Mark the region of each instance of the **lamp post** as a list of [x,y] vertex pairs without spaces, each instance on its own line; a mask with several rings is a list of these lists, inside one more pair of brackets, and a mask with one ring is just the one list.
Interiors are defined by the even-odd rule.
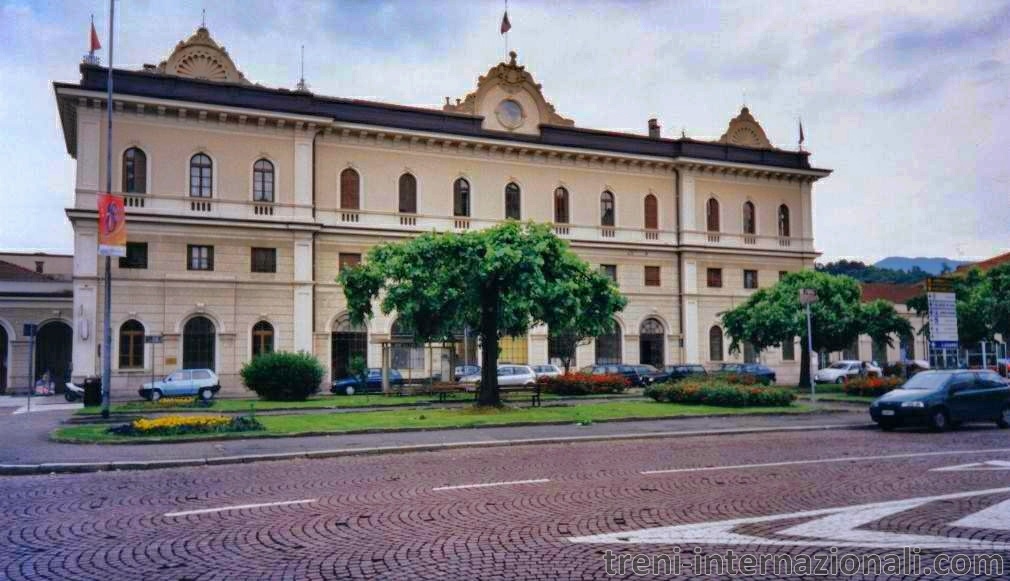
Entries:
[[[813,354],[812,328],[811,304],[818,300],[817,293],[815,289],[800,289],[799,294],[800,304],[805,305],[807,328],[807,350],[809,355],[807,365],[809,367]],[[816,404],[816,391],[815,384],[811,370],[808,369],[809,385],[811,396],[811,402]]]

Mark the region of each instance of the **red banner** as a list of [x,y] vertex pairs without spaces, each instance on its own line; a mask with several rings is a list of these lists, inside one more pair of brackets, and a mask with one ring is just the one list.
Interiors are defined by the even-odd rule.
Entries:
[[125,210],[123,198],[110,194],[100,193],[98,197],[99,223],[98,249],[101,256],[115,256],[122,257],[126,256],[126,243],[127,239]]

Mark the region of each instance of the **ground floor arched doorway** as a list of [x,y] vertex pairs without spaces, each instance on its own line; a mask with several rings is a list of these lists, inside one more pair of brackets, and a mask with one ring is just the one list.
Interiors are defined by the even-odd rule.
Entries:
[[9,363],[9,337],[6,328],[0,324],[0,395],[6,392],[7,386]]
[[344,317],[336,322],[331,337],[331,377],[335,379],[349,376],[351,363],[355,357],[360,357],[367,362],[367,331],[363,325],[352,325],[348,318]]
[[207,369],[216,370],[216,326],[211,320],[202,316],[196,316],[187,321],[183,330],[183,369]]
[[640,363],[654,366],[661,369],[664,365],[664,349],[665,333],[664,328],[661,322],[654,318],[649,318],[642,322],[639,333],[640,355]]
[[73,334],[71,326],[62,321],[51,321],[41,326],[38,330],[36,340],[35,371],[36,381],[42,379],[47,372],[58,393],[62,393],[65,382],[70,380],[72,361],[72,350]]

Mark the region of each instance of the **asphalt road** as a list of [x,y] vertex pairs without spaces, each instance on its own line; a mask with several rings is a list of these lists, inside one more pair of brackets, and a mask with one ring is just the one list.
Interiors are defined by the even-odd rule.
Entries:
[[[730,554],[798,558],[790,567],[819,566],[814,557],[876,555],[915,569],[900,572],[927,577],[936,576],[934,556],[962,554],[969,560],[940,566],[967,567],[981,555],[996,554],[1010,560],[1010,432],[982,426],[944,434],[847,430],[527,446],[130,472],[0,478],[0,577],[16,579],[315,579],[358,577],[396,579],[601,579],[635,555],[682,555],[681,576],[690,578],[695,554],[713,560]],[[793,569],[766,574],[768,578],[801,576]],[[1003,574],[966,572],[962,577],[1007,577]],[[639,578],[628,568],[623,577]]]

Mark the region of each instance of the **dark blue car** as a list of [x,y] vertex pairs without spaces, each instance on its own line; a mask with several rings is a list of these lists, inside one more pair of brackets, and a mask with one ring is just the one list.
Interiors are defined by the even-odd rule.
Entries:
[[[382,393],[382,382],[381,369],[377,368],[369,368],[363,382],[361,377],[349,376],[333,380],[331,390],[335,394],[341,394],[352,395],[356,393]],[[401,374],[395,369],[389,369],[389,382],[391,387],[399,387],[403,385],[403,379]]]
[[727,373],[751,376],[759,383],[766,385],[776,384],[777,379],[775,371],[764,365],[753,363],[722,363],[717,371],[720,373]]

